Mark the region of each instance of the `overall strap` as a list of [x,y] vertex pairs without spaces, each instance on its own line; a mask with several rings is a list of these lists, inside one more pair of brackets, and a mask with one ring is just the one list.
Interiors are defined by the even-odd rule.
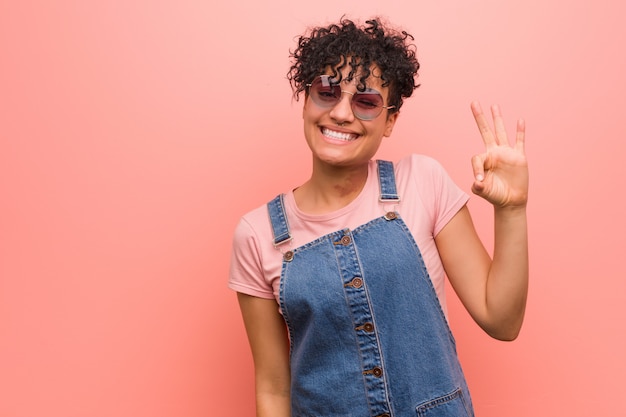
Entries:
[[284,194],[280,194],[267,204],[267,206],[272,228],[274,238],[273,242],[275,246],[282,244],[292,239],[292,237],[290,233],[284,206]]
[[400,198],[397,193],[393,162],[388,161],[377,160],[378,172],[380,191],[380,196],[379,198],[381,202],[399,202]]

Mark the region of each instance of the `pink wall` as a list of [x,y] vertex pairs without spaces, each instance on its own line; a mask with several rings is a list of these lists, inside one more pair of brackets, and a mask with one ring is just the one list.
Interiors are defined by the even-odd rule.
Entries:
[[[421,87],[406,105],[397,127],[379,155],[390,159],[414,151],[437,157],[461,186],[469,191],[471,171],[468,159],[482,147],[469,111],[470,100],[501,103],[512,130],[515,117],[526,117],[532,180],[530,216],[532,279],[526,324],[518,341],[507,345],[482,335],[453,297],[449,309],[479,416],[623,416],[626,367],[626,284],[623,189],[626,149],[626,81],[624,8],[619,1],[542,0],[418,2],[359,1],[341,10],[335,0],[301,4],[285,0],[220,3],[219,9],[204,1],[25,1],[2,2],[0,10],[0,411],[2,417],[253,416],[252,365],[234,294],[226,286],[231,233],[240,214],[306,179],[309,159],[301,134],[300,103],[292,102],[285,77],[292,40],[306,25],[335,19],[345,12],[352,16],[385,15],[415,34],[422,64]],[[490,209],[474,198],[470,205],[485,241],[490,244]]]

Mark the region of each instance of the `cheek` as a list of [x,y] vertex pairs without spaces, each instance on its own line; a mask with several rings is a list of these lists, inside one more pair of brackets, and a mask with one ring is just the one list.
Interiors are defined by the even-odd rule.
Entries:
[[312,123],[316,123],[324,116],[325,110],[320,108],[314,104],[309,101],[304,103],[302,111],[302,118],[305,122]]
[[311,118],[310,117],[313,109],[309,100],[307,99],[309,98],[305,98],[305,100],[303,104],[302,113],[303,119]]

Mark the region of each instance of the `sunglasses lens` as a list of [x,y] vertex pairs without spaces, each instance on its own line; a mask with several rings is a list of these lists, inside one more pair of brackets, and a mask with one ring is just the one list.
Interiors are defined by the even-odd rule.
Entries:
[[[352,95],[351,106],[355,116],[362,120],[371,120],[377,117],[382,111],[384,104],[382,96],[376,91],[369,89],[363,92],[356,92]],[[309,85],[309,93],[312,100],[319,106],[323,108],[329,108],[333,107],[341,100],[342,92],[340,85],[331,83],[328,76],[319,76]]]
[[381,95],[376,92],[364,92],[362,93],[358,92],[353,96],[352,103],[352,108],[356,117],[363,120],[370,120],[376,118],[381,113],[383,106],[383,100]]
[[322,107],[332,107],[337,104],[341,97],[341,90],[340,86],[329,82],[328,78],[324,77],[317,77],[310,86],[310,93],[311,97],[316,104]]

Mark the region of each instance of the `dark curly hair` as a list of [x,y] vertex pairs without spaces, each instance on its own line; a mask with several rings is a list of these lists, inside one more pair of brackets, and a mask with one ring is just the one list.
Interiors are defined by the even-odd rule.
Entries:
[[379,18],[368,20],[360,27],[350,20],[343,17],[337,24],[332,24],[326,27],[316,27],[311,29],[308,36],[299,36],[297,48],[290,55],[293,64],[290,68],[287,77],[292,87],[294,97],[297,101],[301,92],[306,92],[306,84],[310,83],[317,76],[325,73],[329,67],[333,71],[331,75],[340,81],[342,77],[341,70],[349,66],[350,70],[346,77],[350,81],[359,74],[357,89],[362,92],[366,87],[365,83],[371,72],[371,68],[374,63],[381,72],[382,86],[389,86],[389,105],[396,106],[389,112],[397,112],[402,105],[404,98],[408,98],[418,86],[415,82],[420,65],[416,57],[415,45],[411,43],[415,38],[409,33],[384,26]]

